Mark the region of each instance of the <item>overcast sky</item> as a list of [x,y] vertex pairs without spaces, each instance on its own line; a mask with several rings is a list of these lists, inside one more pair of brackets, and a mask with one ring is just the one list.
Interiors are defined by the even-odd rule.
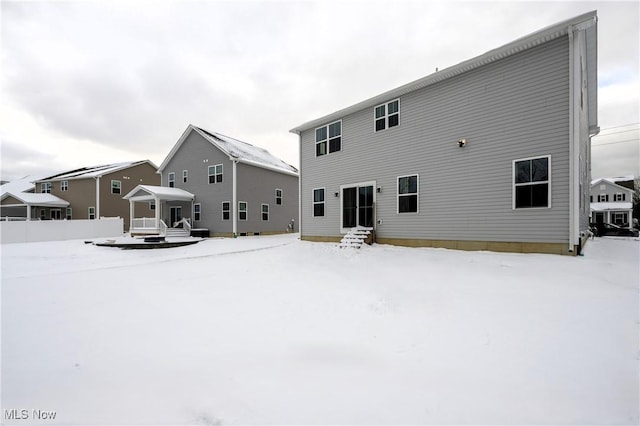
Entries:
[[159,166],[189,123],[261,146],[293,165],[298,167],[298,137],[288,132],[291,128],[396,87],[471,58],[540,29],[591,10],[599,11],[599,123],[604,135],[593,140],[593,178],[617,175],[640,175],[638,129],[640,118],[639,39],[639,2],[543,2],[313,1],[123,1],[14,2],[0,1],[2,74],[0,103],[1,179],[10,180],[29,174],[43,175],[84,166],[147,159]]

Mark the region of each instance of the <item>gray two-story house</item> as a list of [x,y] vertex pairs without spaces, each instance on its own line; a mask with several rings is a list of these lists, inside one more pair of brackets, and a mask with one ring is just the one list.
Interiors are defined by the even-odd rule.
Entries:
[[189,227],[207,230],[209,236],[237,236],[297,232],[298,202],[298,170],[273,155],[264,149],[224,135],[189,125],[157,170],[161,175],[161,189],[150,187],[139,188],[127,196],[130,200],[158,200],[159,206],[156,214],[169,228],[184,219],[188,220]]
[[290,130],[299,135],[300,150],[301,238],[314,241],[336,241],[355,227],[374,228],[376,242],[413,246],[423,246],[478,250],[579,254],[586,239],[589,222],[590,138],[599,131],[597,120],[597,17],[594,11],[543,29],[474,58],[335,112],[307,122]]

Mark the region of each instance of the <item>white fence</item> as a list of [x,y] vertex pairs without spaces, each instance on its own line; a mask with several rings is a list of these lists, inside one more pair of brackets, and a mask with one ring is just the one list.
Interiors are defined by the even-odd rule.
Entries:
[[59,220],[37,221],[4,221],[0,222],[0,241],[2,244],[9,243],[19,243],[45,241],[54,241],[122,236],[124,229],[123,218],[102,218],[98,220]]

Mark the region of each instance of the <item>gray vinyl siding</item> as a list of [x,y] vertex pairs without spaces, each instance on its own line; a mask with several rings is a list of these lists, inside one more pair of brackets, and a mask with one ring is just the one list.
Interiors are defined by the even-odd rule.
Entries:
[[[342,185],[374,180],[381,191],[376,194],[377,227],[377,235],[382,238],[396,238],[489,241],[564,242],[568,241],[569,193],[569,75],[568,38],[563,37],[405,95],[400,98],[400,126],[374,133],[374,109],[369,108],[342,118],[342,151],[315,157],[314,128],[301,133],[301,208],[303,236],[340,236],[340,198],[334,195]],[[513,210],[513,160],[551,155],[551,208]],[[397,176],[419,174],[419,214],[397,214]],[[313,217],[312,189],[325,187],[325,217]],[[455,141],[466,137],[468,145],[461,149]]]
[[[212,233],[232,233],[232,220],[222,221],[222,201],[232,201],[232,163],[224,153],[203,138],[196,132],[191,132],[162,171],[162,186],[168,186],[168,174],[174,172],[176,177],[174,187],[185,190],[195,195],[194,203],[201,203],[201,220],[193,223],[193,227],[200,228],[207,228]],[[209,184],[208,166],[223,164],[223,183]],[[171,202],[167,205],[183,205],[183,217],[193,218],[191,207],[188,203]],[[184,183],[182,177],[183,170],[188,170],[188,181]],[[169,217],[168,207],[166,212],[163,211],[163,217]]]
[[[286,232],[287,226],[291,220],[295,219],[297,232],[298,202],[298,176],[292,176],[262,168],[239,163],[237,167],[237,174],[238,184],[237,191],[238,201],[244,201],[248,203],[248,221],[238,221],[238,233],[263,233],[267,232],[278,233]],[[261,204],[269,204],[269,221],[262,221]],[[282,189],[283,193],[283,205],[277,205],[275,198],[275,188]]]
[[633,202],[633,191],[623,187],[611,183],[606,181],[602,181],[591,187],[590,195],[593,197],[593,202],[598,202],[598,195],[608,195],[608,202],[612,203],[615,202],[614,195],[618,193],[625,193],[625,198],[624,202]]

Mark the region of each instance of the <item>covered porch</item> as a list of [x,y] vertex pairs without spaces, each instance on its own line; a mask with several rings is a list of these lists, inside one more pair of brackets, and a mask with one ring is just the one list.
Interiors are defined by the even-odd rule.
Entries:
[[601,202],[599,203],[591,203],[591,222],[599,224],[604,223],[612,224],[626,228],[632,228],[632,220],[633,207],[631,202]]
[[53,195],[48,193],[6,193],[2,196],[0,204],[2,212],[0,214],[3,220],[24,220],[28,221],[35,220],[56,220],[71,219],[71,213],[68,202]]
[[[144,185],[139,185],[122,198],[129,200],[130,206],[130,214],[131,222],[129,231],[131,235],[162,235],[189,236],[191,229],[191,216],[195,195],[178,188]],[[135,203],[149,203],[155,211],[154,217],[135,217]],[[183,217],[183,210],[188,210],[189,217]],[[178,204],[173,206],[169,203]]]

